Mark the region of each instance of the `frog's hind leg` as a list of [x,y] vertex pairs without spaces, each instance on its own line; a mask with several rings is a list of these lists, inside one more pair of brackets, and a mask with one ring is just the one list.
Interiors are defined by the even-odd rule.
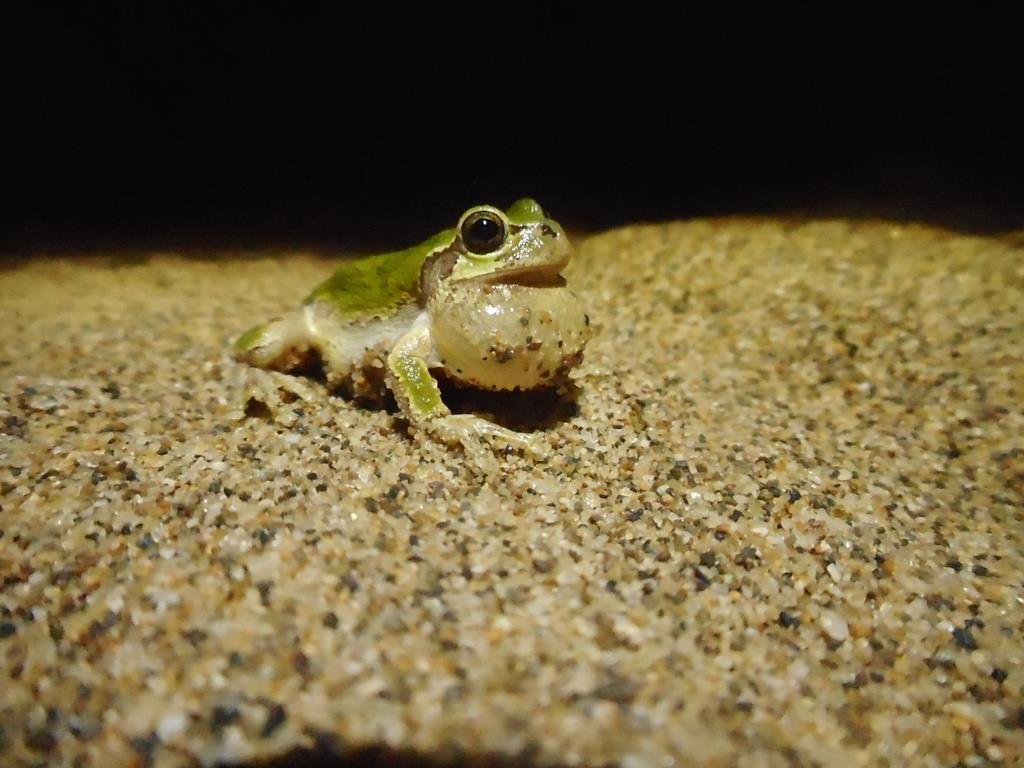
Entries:
[[310,303],[284,316],[254,327],[242,335],[235,343],[235,358],[254,366],[276,371],[322,379],[330,390],[338,390],[370,400],[374,383],[363,375],[358,382],[353,381],[353,369],[366,352],[350,334],[325,320],[323,307]]
[[324,367],[323,352],[315,342],[311,332],[307,308],[303,307],[284,316],[253,327],[240,336],[234,346],[236,358],[256,367],[288,373],[312,373]]
[[282,317],[251,329],[241,336],[235,345],[236,357],[254,366],[289,373],[322,376],[328,388],[364,401],[382,404],[387,390],[385,383],[385,359],[388,351],[419,311],[414,305],[400,310],[390,317],[350,322],[338,316],[328,303],[312,302]]

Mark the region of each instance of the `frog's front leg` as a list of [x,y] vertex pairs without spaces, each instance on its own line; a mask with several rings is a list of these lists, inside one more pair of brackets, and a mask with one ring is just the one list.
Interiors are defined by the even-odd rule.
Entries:
[[542,441],[536,436],[518,433],[469,414],[453,414],[443,402],[438,384],[430,372],[428,362],[432,349],[430,329],[422,318],[400,339],[388,356],[388,384],[403,412],[416,427],[449,444],[460,444],[471,450],[475,442],[486,438],[522,450],[535,456],[541,456],[546,452]]

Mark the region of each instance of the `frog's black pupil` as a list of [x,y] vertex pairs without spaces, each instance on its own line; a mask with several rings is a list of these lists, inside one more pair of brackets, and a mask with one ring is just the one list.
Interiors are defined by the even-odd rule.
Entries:
[[500,247],[504,239],[504,227],[501,221],[491,215],[483,214],[469,220],[463,228],[463,237],[467,247],[474,253],[489,253]]

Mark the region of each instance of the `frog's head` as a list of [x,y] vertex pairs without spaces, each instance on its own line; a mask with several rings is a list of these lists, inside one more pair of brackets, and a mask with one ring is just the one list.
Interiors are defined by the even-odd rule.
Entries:
[[458,223],[450,253],[457,255],[448,278],[456,281],[475,280],[483,282],[543,286],[563,284],[560,273],[570,259],[571,248],[567,237],[559,224],[546,216],[540,205],[532,199],[525,198],[516,202],[506,212],[489,205],[475,206],[464,213]]

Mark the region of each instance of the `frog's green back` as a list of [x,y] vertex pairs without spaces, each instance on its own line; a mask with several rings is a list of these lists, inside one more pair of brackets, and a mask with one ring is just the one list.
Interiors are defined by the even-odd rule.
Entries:
[[428,255],[452,242],[455,232],[450,229],[436,235],[423,243],[405,250],[354,259],[339,266],[332,276],[316,287],[306,300],[306,304],[321,301],[331,303],[343,317],[355,319],[389,315],[402,306],[415,300],[420,271]]

